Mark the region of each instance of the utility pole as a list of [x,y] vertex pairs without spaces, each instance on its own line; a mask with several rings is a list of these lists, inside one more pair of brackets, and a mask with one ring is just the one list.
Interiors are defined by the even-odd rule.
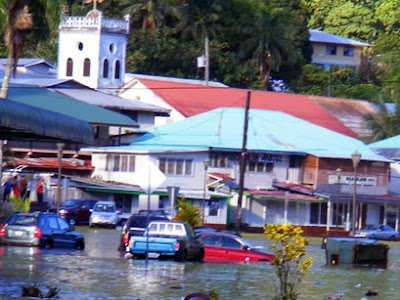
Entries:
[[237,231],[241,230],[240,229],[241,221],[242,217],[241,213],[242,201],[244,185],[244,178],[246,166],[247,158],[247,148],[246,150],[247,142],[248,120],[249,109],[250,105],[250,90],[247,94],[246,103],[245,114],[244,125],[243,138],[241,154],[240,161],[240,167],[239,184],[238,199],[236,219],[235,226]]
[[205,84],[208,85],[209,83],[209,42],[208,35],[206,35],[205,40],[205,73]]

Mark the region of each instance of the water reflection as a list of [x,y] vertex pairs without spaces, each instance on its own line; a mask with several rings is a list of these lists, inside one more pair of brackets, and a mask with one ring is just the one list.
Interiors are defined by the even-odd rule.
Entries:
[[[21,286],[36,283],[40,289],[46,291],[46,285],[58,286],[61,290],[59,299],[179,299],[192,292],[218,290],[221,299],[272,299],[277,283],[274,268],[268,264],[234,264],[202,263],[184,263],[169,261],[150,260],[146,266],[145,260],[136,260],[126,259],[118,253],[119,231],[102,229],[92,231],[84,228],[86,243],[85,252],[68,249],[42,249],[26,247],[0,247],[0,299],[21,296]],[[398,299],[397,283],[400,279],[400,246],[392,246],[389,252],[389,264],[386,270],[374,269],[331,267],[325,266],[325,255],[319,243],[308,246],[307,254],[313,257],[314,263],[302,284],[299,299],[315,300],[326,299],[334,293],[343,292],[346,299],[360,299],[368,289],[378,289],[380,295],[375,299]],[[267,246],[266,240],[250,240],[253,245]]]

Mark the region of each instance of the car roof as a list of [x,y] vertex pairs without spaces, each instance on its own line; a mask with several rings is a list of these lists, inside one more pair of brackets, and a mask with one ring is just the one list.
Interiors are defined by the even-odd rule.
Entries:
[[232,238],[237,238],[241,239],[241,237],[237,235],[232,234],[223,232],[202,232],[198,233],[198,235],[203,236],[224,236]]
[[150,222],[149,223],[149,224],[154,223],[164,223],[179,224],[183,224],[183,225],[187,224],[186,222],[178,221],[174,221],[167,219],[169,220],[153,220]]

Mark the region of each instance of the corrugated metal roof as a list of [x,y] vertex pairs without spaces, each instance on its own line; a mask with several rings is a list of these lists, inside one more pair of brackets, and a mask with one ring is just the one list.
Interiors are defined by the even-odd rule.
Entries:
[[338,44],[345,45],[350,45],[356,47],[366,47],[370,46],[370,44],[343,37],[333,34],[328,33],[320,30],[312,29],[310,30],[309,31],[310,37],[309,39],[311,42],[322,43]]
[[396,135],[398,136],[391,137],[374,143],[369,144],[368,147],[375,149],[400,149],[400,135]]
[[[128,86],[130,82],[131,81],[137,78],[140,79],[146,79],[162,81],[169,82],[182,83],[189,84],[202,85],[206,85],[205,81],[203,80],[190,79],[180,78],[161,76],[150,75],[134,73],[126,73],[125,76],[125,81]],[[209,86],[220,87],[226,87],[228,86],[220,82],[210,81],[208,83]],[[123,86],[122,89],[124,88]]]
[[[222,87],[214,87],[180,83],[175,83],[144,79],[140,79],[140,82],[150,89],[168,104],[185,117],[190,117],[220,107],[245,107],[247,92],[250,90]],[[334,116],[327,111],[315,100],[315,96],[278,93],[251,90],[251,108],[281,111],[302,119],[332,130],[353,137],[359,137],[356,133],[346,126]]]
[[290,202],[321,202],[321,200],[312,196],[293,193],[288,193],[284,191],[254,190],[250,190],[245,192],[247,194],[259,200],[284,201],[287,197]]
[[23,103],[19,103],[8,99],[4,100],[0,99],[0,139],[15,140],[38,141],[80,143],[93,144],[93,130],[89,123],[66,115],[31,106]]
[[[18,61],[18,66],[28,67],[40,64],[45,64],[49,67],[53,69],[55,69],[55,66],[47,60],[43,58],[20,58]],[[5,66],[7,63],[8,58],[0,58],[0,65]]]
[[137,123],[128,117],[110,110],[85,103],[46,89],[31,85],[27,85],[11,84],[9,90],[8,98],[16,102],[25,104],[55,112],[94,124],[117,126],[126,126],[128,127],[137,126]]
[[[344,135],[281,112],[256,109],[250,109],[249,114],[247,149],[251,151],[263,151],[290,154],[310,154],[320,157],[334,157],[351,159],[351,155],[356,149],[360,152],[363,160],[389,161],[383,157],[377,155],[359,140]],[[92,149],[96,152],[107,151],[165,151],[169,147],[179,149],[202,149],[213,148],[239,151],[242,147],[244,116],[244,108],[219,108],[174,123],[150,129],[149,133],[134,141],[129,146],[117,147],[108,147]]]

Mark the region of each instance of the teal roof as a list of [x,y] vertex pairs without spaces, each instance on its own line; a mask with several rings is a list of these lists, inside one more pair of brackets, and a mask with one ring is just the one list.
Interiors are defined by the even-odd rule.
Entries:
[[[387,159],[376,154],[360,141],[292,116],[282,112],[256,109],[250,109],[249,114],[249,120],[247,144],[247,150],[257,152],[268,152],[292,154],[310,154],[318,157],[351,158],[351,154],[357,149],[361,154],[363,159],[368,160],[388,161]],[[149,133],[134,141],[129,146],[96,148],[97,150],[118,151],[163,151],[167,149],[218,149],[232,151],[240,151],[242,147],[244,116],[244,108],[219,108],[186,119],[178,122],[154,128]]]
[[399,135],[389,138],[373,143],[369,144],[368,147],[374,149],[399,149],[400,147],[400,135]]
[[87,122],[57,113],[35,107],[12,101],[8,99],[4,100],[0,98],[0,139],[7,140],[39,141],[44,142],[58,142],[79,143],[92,144],[94,136],[92,126]]
[[136,122],[126,116],[110,110],[85,103],[60,94],[38,86],[17,84],[11,84],[9,89],[8,98],[9,99],[16,102],[25,104],[55,112],[94,124],[100,124],[114,126],[137,126]]

